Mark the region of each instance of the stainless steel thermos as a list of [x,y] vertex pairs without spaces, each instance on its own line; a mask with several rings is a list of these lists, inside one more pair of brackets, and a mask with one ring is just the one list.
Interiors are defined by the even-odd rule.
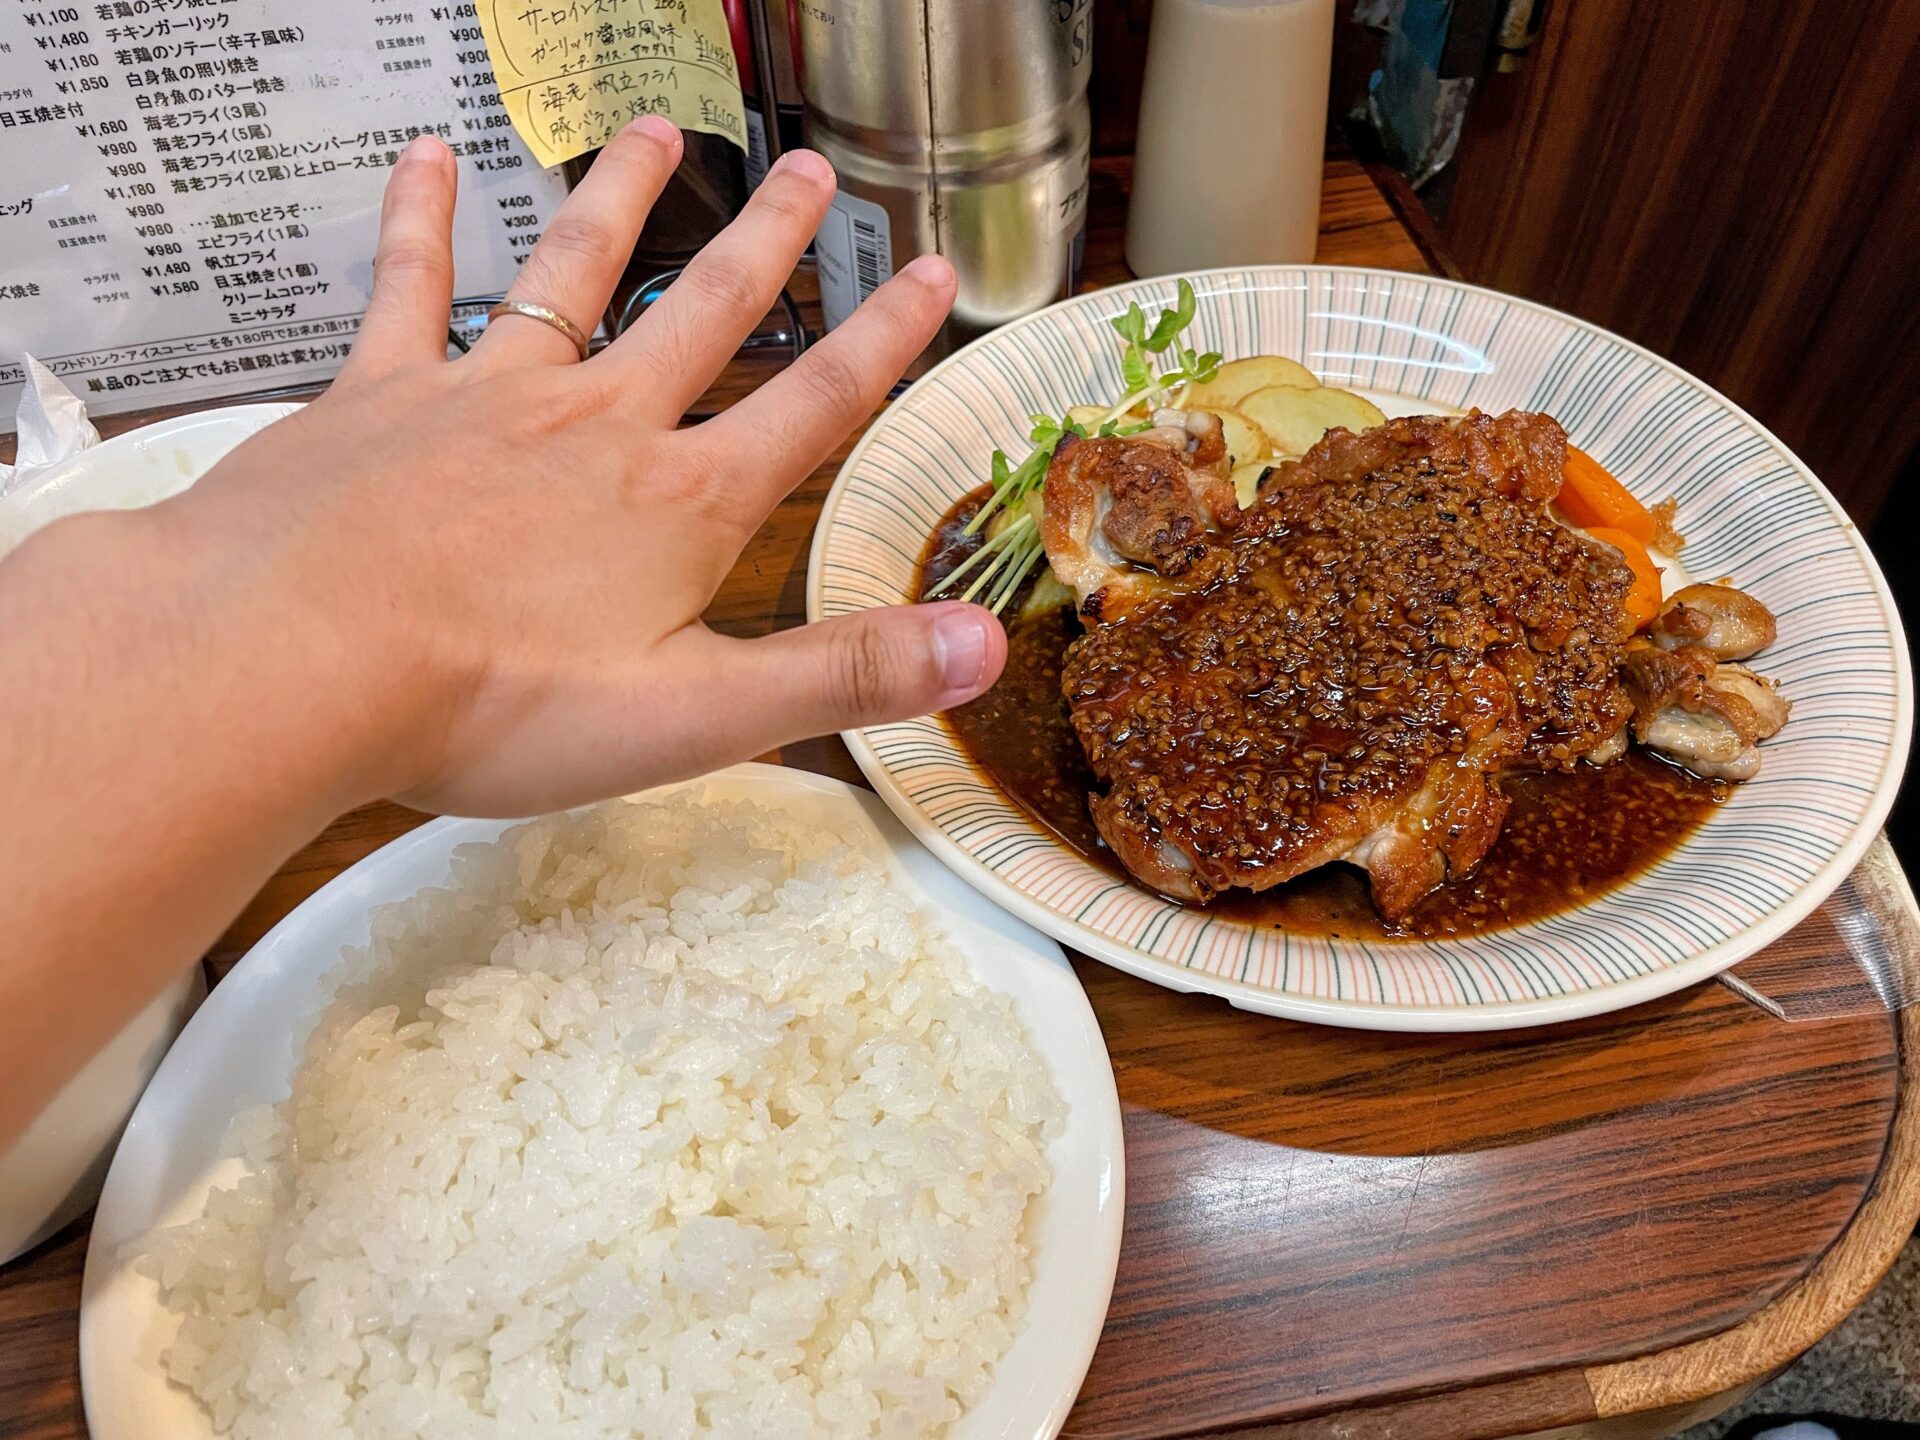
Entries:
[[823,306],[830,329],[883,280],[918,254],[938,250],[957,267],[960,287],[952,319],[935,349],[945,349],[1069,294],[1077,281],[1084,241],[1090,126],[1086,93],[1091,61],[1092,0],[793,0],[791,7],[808,142],[829,158],[839,174],[839,195],[816,241]]

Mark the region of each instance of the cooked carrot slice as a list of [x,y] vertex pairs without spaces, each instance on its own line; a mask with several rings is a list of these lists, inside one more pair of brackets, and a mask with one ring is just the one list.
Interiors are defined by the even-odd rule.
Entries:
[[1652,542],[1656,533],[1656,521],[1651,512],[1628,492],[1612,475],[1581,450],[1569,445],[1563,472],[1563,484],[1556,501],[1562,513],[1574,524],[1589,530],[1602,527],[1623,531],[1644,546]]
[[1634,576],[1634,582],[1625,600],[1625,607],[1637,630],[1645,626],[1659,613],[1662,597],[1661,575],[1644,545],[1635,538],[1620,529],[1604,527],[1587,527],[1587,533],[1594,538],[1620,551]]

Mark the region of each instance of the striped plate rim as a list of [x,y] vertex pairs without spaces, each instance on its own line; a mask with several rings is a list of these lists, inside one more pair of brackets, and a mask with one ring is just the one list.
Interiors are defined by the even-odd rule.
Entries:
[[[1695,573],[1733,572],[1781,614],[1781,639],[1766,656],[1797,710],[1761,775],[1682,847],[1639,879],[1568,912],[1510,930],[1456,940],[1377,943],[1279,935],[1170,904],[1083,861],[971,771],[944,725],[929,717],[843,737],[879,796],[944,863],[1006,909],[1085,953],[1169,989],[1215,993],[1246,1010],[1374,1030],[1481,1030],[1567,1020],[1639,1003],[1708,978],[1780,937],[1818,906],[1860,860],[1890,809],[1911,738],[1913,678],[1899,619],[1878,566],[1833,496],[1781,442],[1729,399],[1645,348],[1555,309],[1455,281],[1359,267],[1281,266],[1197,272],[1197,343],[1229,353],[1289,352],[1334,382],[1451,405],[1546,408],[1629,484],[1678,495]],[[1026,413],[1117,391],[1118,369],[1104,321],[1136,299],[1146,308],[1171,301],[1174,279],[1144,280],[1064,301],[974,341],[930,370],[876,421],[845,461],[818,517],[807,577],[810,620],[905,598],[908,540],[982,475],[991,445],[1017,442]],[[1785,557],[1764,571],[1749,564],[1762,555]]]

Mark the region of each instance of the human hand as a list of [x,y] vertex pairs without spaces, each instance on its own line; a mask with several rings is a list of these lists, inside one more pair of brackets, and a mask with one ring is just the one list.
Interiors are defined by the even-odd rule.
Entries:
[[[583,364],[564,333],[519,315],[496,319],[467,357],[445,359],[456,166],[444,145],[425,137],[406,150],[387,185],[370,307],[347,367],[325,396],[241,446],[167,510],[183,542],[251,560],[298,590],[322,636],[286,637],[344,658],[334,696],[360,714],[378,788],[425,809],[471,814],[531,814],[700,773],[801,737],[947,708],[986,689],[1005,662],[1004,632],[984,609],[955,603],[876,610],[748,641],[714,635],[699,619],[745,543],[783,496],[873,411],[943,320],[956,290],[952,267],[935,255],[916,260],[787,370],[714,420],[674,428],[771,306],[830,203],[834,176],[821,156],[789,151],[734,221],[624,336]],[[645,118],[615,136],[548,227],[510,291],[592,329],[683,146],[670,123]]]

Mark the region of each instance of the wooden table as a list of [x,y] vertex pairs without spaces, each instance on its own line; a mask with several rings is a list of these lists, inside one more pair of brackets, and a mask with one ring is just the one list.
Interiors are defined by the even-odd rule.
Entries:
[[[1460,1037],[1368,1035],[1254,1017],[1078,960],[1113,1056],[1128,1132],[1126,1238],[1107,1329],[1066,1433],[1077,1437],[1324,1436],[1462,1440],[1550,1431],[1559,1436],[1651,1436],[1714,1412],[1798,1354],[1837,1322],[1880,1277],[1920,1216],[1915,1026],[1881,1006],[1858,966],[1915,964],[1920,931],[1905,882],[1884,843],[1815,917],[1739,972],[1802,1019],[1780,1021],[1718,984],[1552,1030]],[[61,1440],[83,1434],[74,1337],[85,1232],[77,1227],[0,1273],[0,1436]],[[754,635],[801,622],[807,540],[844,448],[783,505],[739,561],[710,616],[719,629]],[[383,804],[340,818],[275,876],[208,958],[215,978],[306,894],[424,817]],[[1445,268],[1360,166],[1337,160],[1327,167],[1320,259],[1413,270]],[[1091,285],[1126,278],[1118,253],[1126,168],[1103,162],[1096,171],[1088,252]],[[780,761],[858,780],[844,746],[831,738],[786,748]]]

